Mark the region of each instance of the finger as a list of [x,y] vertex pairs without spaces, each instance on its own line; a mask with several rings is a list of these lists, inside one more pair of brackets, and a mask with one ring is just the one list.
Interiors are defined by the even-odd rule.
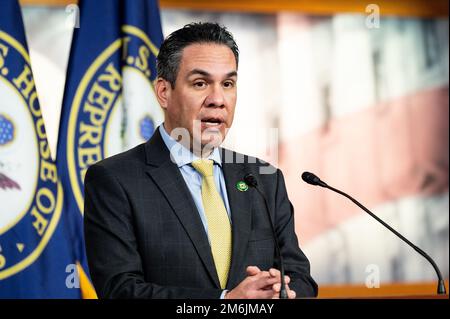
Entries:
[[272,290],[276,293],[278,293],[281,289],[281,284],[279,283],[277,283],[272,286]]
[[[272,290],[275,292],[279,292],[281,289],[281,283],[277,283],[272,286]],[[286,283],[285,287],[286,291],[290,291],[290,289],[287,283]]]
[[278,278],[274,278],[267,274],[267,276],[264,276],[264,274],[259,274],[255,276],[254,277],[253,287],[256,289],[258,289],[271,290],[273,285],[280,282]]
[[286,290],[288,298],[289,299],[294,299],[296,298],[296,294],[295,291],[290,289],[288,285],[286,285]]
[[272,269],[269,269],[269,272],[272,277],[280,277],[280,271],[274,268],[270,268]]
[[256,271],[251,274],[253,275],[249,275],[252,281],[256,282],[257,281],[264,280],[272,278],[269,273],[270,272],[264,271],[258,270],[260,271],[256,273]]
[[[279,295],[281,288],[281,284],[275,284],[273,287],[273,292],[275,297],[271,299],[279,299]],[[289,299],[294,299],[296,298],[296,294],[295,291],[291,290],[286,284],[286,291]]]
[[296,294],[295,291],[291,290],[289,290],[288,293],[288,298],[290,299],[294,299],[296,298]]
[[[279,284],[275,284],[273,288],[273,295],[272,299],[280,299],[280,290],[281,285]],[[290,291],[287,285],[286,287],[286,291],[289,299],[292,294],[291,293],[291,289]],[[295,299],[295,296],[294,297]]]
[[[278,280],[277,283],[276,281],[272,287],[273,290],[279,291],[281,286],[281,284]],[[285,277],[285,286],[288,287],[288,285],[290,282],[290,278],[286,276]]]
[[246,272],[248,276],[253,276],[261,272],[261,270],[256,266],[249,266],[246,268]]
[[[278,270],[274,268],[270,268],[272,269],[269,269],[269,272],[272,277],[280,278],[281,276],[281,272]],[[290,282],[290,280],[289,276],[285,275],[285,281],[286,283]]]

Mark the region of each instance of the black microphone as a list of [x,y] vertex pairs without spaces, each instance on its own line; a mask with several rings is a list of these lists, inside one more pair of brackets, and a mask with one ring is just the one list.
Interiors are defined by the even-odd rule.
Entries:
[[280,262],[281,283],[280,292],[280,299],[288,299],[287,291],[286,290],[284,266],[280,250],[278,241],[273,223],[271,218],[269,206],[266,198],[257,186],[258,184],[256,178],[250,173],[245,175],[244,180],[248,185],[256,190],[260,195],[263,198],[268,218],[272,233],[276,251],[277,256]]
[[444,281],[441,273],[438,267],[432,258],[422,250],[411,242],[398,232],[374,214],[361,204],[355,199],[349,195],[343,192],[328,185],[324,182],[319,179],[315,174],[308,172],[304,172],[301,177],[306,183],[327,188],[344,196],[349,199],[366,212],[384,226],[405,242],[426,259],[433,267],[438,277],[438,281],[437,294],[446,294],[446,290]]

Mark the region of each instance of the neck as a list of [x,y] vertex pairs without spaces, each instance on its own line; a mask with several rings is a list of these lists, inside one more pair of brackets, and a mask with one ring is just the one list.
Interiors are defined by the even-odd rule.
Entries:
[[200,147],[195,147],[194,142],[191,144],[193,145],[190,149],[192,153],[196,156],[200,158],[205,158],[209,157],[212,153],[214,149],[215,148],[213,148],[209,146],[203,146],[203,145],[199,148]]
[[212,153],[215,148],[210,145],[201,145],[201,143],[194,140],[192,136],[186,136],[182,134],[176,136],[172,136],[172,130],[167,123],[163,123],[164,130],[166,131],[169,136],[170,136],[193,154],[200,158],[205,158],[209,157]]

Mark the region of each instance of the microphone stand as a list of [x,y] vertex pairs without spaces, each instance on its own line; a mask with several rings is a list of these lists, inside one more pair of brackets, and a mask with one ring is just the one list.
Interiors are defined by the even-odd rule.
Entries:
[[276,252],[279,259],[280,265],[280,277],[281,275],[280,282],[281,286],[280,287],[280,299],[288,299],[287,291],[286,290],[284,265],[275,230],[270,214],[269,206],[267,202],[266,198],[262,192],[261,192],[257,186],[257,182],[255,177],[251,174],[247,174],[244,178],[245,182],[250,186],[254,188],[263,199],[265,206],[270,226],[271,226],[272,233],[275,245]]
[[405,242],[417,252],[425,258],[433,267],[438,277],[438,281],[437,294],[446,294],[445,282],[444,281],[441,273],[438,267],[432,258],[421,249],[415,245],[402,235],[386,223],[364,206],[355,199],[349,195],[327,184],[311,173],[306,172],[302,174],[302,179],[306,182],[310,184],[327,188],[349,199],[359,207],[392,232],[398,237]]

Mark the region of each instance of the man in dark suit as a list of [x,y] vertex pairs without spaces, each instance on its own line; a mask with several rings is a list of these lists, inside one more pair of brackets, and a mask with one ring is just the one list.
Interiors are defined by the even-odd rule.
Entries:
[[85,238],[90,273],[98,295],[105,298],[277,298],[280,288],[279,261],[276,257],[274,241],[264,202],[261,196],[243,181],[246,174],[253,174],[266,197],[285,266],[288,298],[317,296],[317,286],[310,275],[309,262],[300,249],[294,229],[293,207],[289,201],[281,171],[257,159],[245,156],[219,147],[233,121],[236,98],[238,50],[232,35],[223,27],[210,23],[194,23],[172,33],[162,44],[158,58],[158,77],[155,87],[156,96],[165,113],[165,120],[148,142],[123,153],[104,160],[90,167],[85,178]]

